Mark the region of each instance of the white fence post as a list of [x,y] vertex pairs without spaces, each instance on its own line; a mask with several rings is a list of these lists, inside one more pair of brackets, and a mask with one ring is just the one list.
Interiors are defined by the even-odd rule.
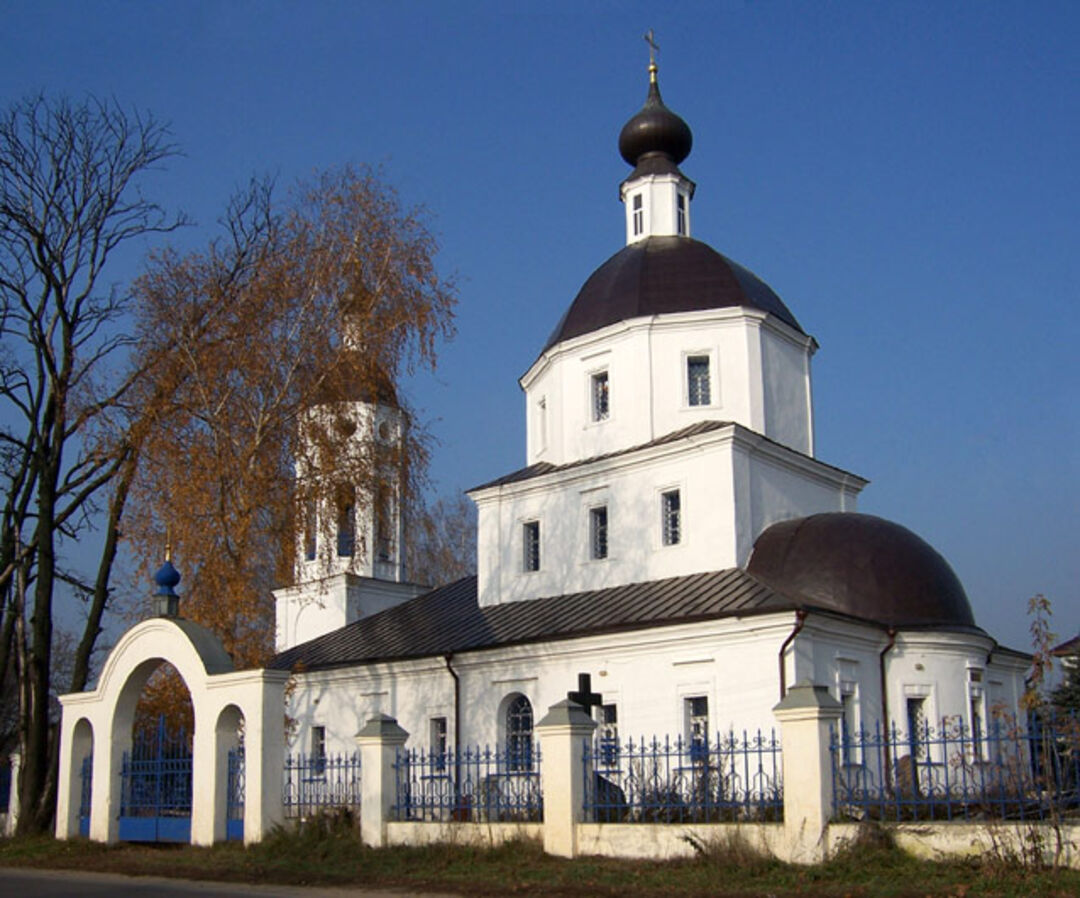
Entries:
[[785,836],[790,860],[797,863],[817,863],[825,858],[825,833],[831,816],[833,800],[832,767],[830,753],[830,728],[842,715],[842,705],[829,694],[827,687],[814,685],[808,680],[801,680],[790,688],[785,696],[772,710],[780,723],[782,744]]
[[9,756],[10,770],[10,788],[8,805],[6,809],[5,835],[9,836],[14,835],[18,821],[20,810],[19,779],[21,768],[21,753],[14,752]]
[[536,726],[541,752],[541,781],[543,800],[543,819],[544,849],[546,853],[566,857],[575,857],[577,852],[577,826],[584,818],[583,806],[585,797],[586,773],[584,762],[584,751],[597,725],[581,706],[566,699],[550,706],[547,714]]
[[398,749],[406,743],[409,735],[394,718],[384,714],[377,714],[368,721],[355,737],[360,750],[361,764],[361,807],[360,811],[361,837],[364,843],[374,847],[384,847],[387,842],[387,824],[396,794],[396,778],[394,766]]

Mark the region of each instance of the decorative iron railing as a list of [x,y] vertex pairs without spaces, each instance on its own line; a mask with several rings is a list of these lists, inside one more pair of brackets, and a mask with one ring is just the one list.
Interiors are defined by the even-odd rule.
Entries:
[[621,744],[609,739],[600,739],[585,748],[584,763],[586,772],[584,809],[587,820],[603,822],[664,822],[782,821],[783,817],[782,762],[781,745],[775,731],[738,734],[732,731],[711,741],[659,738],[634,740]]
[[1046,820],[1058,815],[1075,815],[1080,808],[1080,719],[1076,714],[1042,713],[1020,720],[1006,716],[995,717],[987,729],[973,733],[962,721],[946,718],[938,728],[925,723],[908,733],[892,725],[887,731],[879,725],[853,734],[834,728],[831,741],[834,819],[905,821],[1006,819],[1011,820]]
[[324,810],[346,808],[358,811],[361,801],[361,766],[359,752],[346,755],[294,754],[287,756],[284,769],[283,800],[285,816],[292,818],[305,818]]
[[541,821],[543,817],[540,771],[540,750],[538,744],[527,751],[476,747],[460,751],[430,752],[419,749],[400,749],[395,760],[396,798],[392,813],[396,819],[435,822]]

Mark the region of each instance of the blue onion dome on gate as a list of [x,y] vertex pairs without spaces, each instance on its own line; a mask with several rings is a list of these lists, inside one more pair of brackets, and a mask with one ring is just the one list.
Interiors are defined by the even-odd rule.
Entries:
[[181,580],[181,575],[177,569],[172,564],[171,559],[167,557],[163,564],[154,575],[154,580],[158,587],[157,595],[162,596],[171,596],[175,594],[174,590]]
[[964,587],[946,559],[923,539],[902,525],[872,515],[848,512],[828,512],[785,521],[770,526],[758,536],[746,569],[751,575],[785,597],[809,608],[833,611],[896,628],[924,628],[967,631],[978,630]]
[[692,133],[687,123],[663,103],[658,85],[656,64],[651,64],[649,90],[644,106],[623,126],[619,138],[619,151],[624,160],[631,166],[640,167],[647,157],[655,157],[676,166],[687,158],[692,148]]

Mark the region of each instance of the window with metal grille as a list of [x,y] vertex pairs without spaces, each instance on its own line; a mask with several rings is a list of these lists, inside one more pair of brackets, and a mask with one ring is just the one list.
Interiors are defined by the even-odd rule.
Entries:
[[677,234],[681,236],[686,235],[686,196],[680,192],[677,196]]
[[523,569],[528,572],[540,570],[540,526],[538,521],[523,523]]
[[531,704],[525,696],[517,695],[508,705],[506,713],[506,731],[507,765],[510,770],[517,771],[532,769],[533,712]]
[[686,726],[687,742],[692,760],[703,760],[707,757],[709,724],[708,713],[708,701],[706,696],[695,696],[684,699],[684,705],[686,720]]
[[618,764],[619,748],[618,719],[616,703],[601,704],[598,710],[598,736],[601,761],[605,767],[614,767]]
[[429,746],[431,758],[437,769],[443,769],[446,763],[447,741],[447,717],[431,717],[429,723]]
[[679,490],[671,490],[661,494],[662,518],[662,541],[665,546],[678,545],[681,540],[681,506]]
[[321,776],[325,774],[326,760],[326,749],[325,726],[313,726],[311,732],[311,770],[314,775]]
[[643,233],[643,201],[641,193],[634,195],[632,200],[633,234],[637,236]]
[[592,374],[591,380],[592,421],[598,421],[608,420],[609,415],[609,379],[607,370]]
[[699,356],[688,356],[687,364],[688,405],[693,406],[708,406],[711,402],[710,365],[710,357],[704,354]]
[[589,515],[590,521],[590,554],[593,559],[604,559],[608,557],[608,514],[606,505],[590,509]]
[[909,746],[912,758],[919,760],[925,760],[927,756],[926,738],[928,738],[927,721],[925,713],[925,698],[920,697],[914,698],[909,697],[906,704]]

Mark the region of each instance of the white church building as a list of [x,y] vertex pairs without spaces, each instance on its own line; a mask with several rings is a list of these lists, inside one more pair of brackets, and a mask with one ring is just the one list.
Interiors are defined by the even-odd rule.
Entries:
[[[977,626],[962,585],[940,553],[902,526],[855,511],[865,479],[815,458],[811,362],[818,345],[774,291],[754,274],[690,235],[696,185],[679,168],[691,151],[691,130],[662,100],[652,63],[647,101],[622,129],[618,149],[631,170],[620,186],[627,243],[587,279],[520,382],[526,405],[526,466],[469,491],[478,509],[478,575],[418,595],[401,564],[407,532],[395,507],[388,526],[376,502],[358,503],[349,548],[305,546],[295,586],[277,592],[277,655],[270,667],[295,673],[289,711],[296,722],[294,750],[351,752],[356,732],[376,712],[393,716],[421,747],[498,745],[530,737],[534,716],[566,696],[585,672],[600,699],[594,715],[610,735],[676,735],[772,727],[771,709],[789,685],[804,679],[830,687],[852,732],[870,721],[917,722],[951,717],[978,731],[995,704],[1017,707],[1027,656],[1002,648]],[[393,420],[393,406],[353,401],[356,420]]]
[[[190,805],[192,841],[206,843],[227,837],[226,784],[243,730],[247,785],[244,838],[255,839],[281,815],[281,772],[288,754],[349,755],[374,729],[436,754],[476,746],[532,746],[535,725],[575,688],[606,740],[668,738],[690,744],[718,733],[772,731],[775,707],[795,683],[815,684],[848,734],[886,723],[905,733],[949,718],[971,735],[983,732],[995,707],[1018,708],[1029,656],[1002,647],[977,625],[963,587],[945,559],[921,538],[898,524],[856,512],[866,480],[815,457],[811,363],[818,344],[766,282],[691,235],[696,185],[679,169],[691,152],[691,128],[663,103],[652,63],[646,103],[622,128],[618,147],[630,170],[620,187],[626,244],[588,277],[521,380],[526,405],[525,466],[470,490],[478,511],[478,574],[434,589],[411,584],[403,562],[408,534],[399,491],[391,487],[368,496],[361,484],[319,524],[297,535],[296,583],[276,592],[276,655],[265,670],[236,672],[215,637],[170,609],[128,631],[110,654],[94,691],[64,697],[57,833],[111,841],[124,837],[122,787],[136,698],[161,659],[172,661],[187,683],[193,699],[195,792],[214,806]],[[352,418],[357,440],[397,441],[404,423],[391,389],[375,395],[330,398],[312,413]],[[168,564],[158,576],[166,598],[179,578]],[[383,775],[364,762],[364,793]],[[797,749],[785,746],[784,765],[799,762]]]

